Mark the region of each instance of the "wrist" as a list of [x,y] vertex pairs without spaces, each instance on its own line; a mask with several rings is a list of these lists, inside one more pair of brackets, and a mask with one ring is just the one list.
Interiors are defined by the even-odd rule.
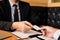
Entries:
[[16,22],[13,22],[12,25],[12,29],[16,29],[17,27],[16,26]]

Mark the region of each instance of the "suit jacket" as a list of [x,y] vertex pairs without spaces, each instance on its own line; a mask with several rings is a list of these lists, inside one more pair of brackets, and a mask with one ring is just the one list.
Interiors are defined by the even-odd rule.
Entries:
[[[10,4],[8,0],[4,1],[1,5],[0,10],[1,11],[0,14],[1,18],[0,19],[4,21],[11,21],[12,20],[11,17],[11,9]],[[30,9],[29,4],[21,1],[19,1],[19,7],[21,16],[21,20],[25,20],[30,16],[28,15],[30,12],[29,13]]]
[[[11,20],[12,22],[11,15],[11,9],[10,4],[8,0],[4,0],[4,1],[0,3],[0,29],[11,31],[12,31],[11,27],[12,23]],[[21,21],[25,21],[25,20],[29,21],[30,14],[29,10],[30,12],[30,7],[28,3],[20,1],[19,2],[19,6],[21,17]]]

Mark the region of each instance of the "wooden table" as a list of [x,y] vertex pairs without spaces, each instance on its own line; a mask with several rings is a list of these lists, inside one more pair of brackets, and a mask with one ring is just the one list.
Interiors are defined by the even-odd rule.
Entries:
[[3,40],[29,40],[29,38],[22,39],[20,38],[18,39],[18,37],[10,32],[4,31],[5,30],[0,30],[0,34],[1,32],[5,33],[4,32],[7,34],[13,35],[11,37],[3,39]]
[[5,33],[4,32],[7,34],[11,34],[12,36],[8,38],[4,39],[5,40],[17,40],[18,37],[17,37],[11,33],[6,31],[0,30],[0,34],[1,32]]

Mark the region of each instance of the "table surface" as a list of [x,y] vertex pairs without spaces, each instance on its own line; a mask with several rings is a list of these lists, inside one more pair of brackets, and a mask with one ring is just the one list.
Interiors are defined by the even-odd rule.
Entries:
[[19,38],[15,35],[10,32],[4,31],[5,30],[0,30],[0,34],[1,32],[5,32],[7,34],[11,34],[12,36],[8,38],[3,39],[5,40],[29,40],[29,38],[27,38],[23,39]]
[[6,31],[0,30],[0,34],[1,32],[5,32],[7,34],[11,34],[12,36],[8,38],[4,39],[5,40],[17,40],[18,37],[17,37],[11,33]]

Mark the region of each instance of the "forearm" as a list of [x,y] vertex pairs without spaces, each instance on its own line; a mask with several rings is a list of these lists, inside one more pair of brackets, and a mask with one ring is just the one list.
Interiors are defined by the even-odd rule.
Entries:
[[12,28],[12,22],[0,21],[0,29],[3,30],[10,31],[14,31]]

